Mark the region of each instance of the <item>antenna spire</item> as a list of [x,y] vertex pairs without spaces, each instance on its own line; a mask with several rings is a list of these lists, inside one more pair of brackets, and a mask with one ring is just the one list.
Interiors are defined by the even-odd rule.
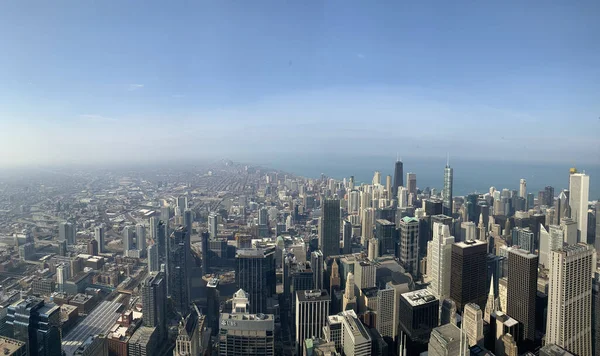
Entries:
[[449,152],[447,152],[447,167],[449,167]]

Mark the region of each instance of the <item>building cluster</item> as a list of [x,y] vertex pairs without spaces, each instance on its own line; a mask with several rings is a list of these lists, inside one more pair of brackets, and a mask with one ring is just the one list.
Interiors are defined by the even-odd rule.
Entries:
[[65,182],[48,177],[25,188],[6,188],[0,196],[0,243],[0,345],[5,355],[174,356],[221,355],[499,355],[594,355],[600,352],[600,275],[595,254],[600,247],[600,203],[589,200],[590,176],[571,169],[568,189],[557,191],[547,186],[536,195],[528,191],[526,179],[521,179],[517,190],[504,189],[458,196],[453,192],[454,172],[449,163],[440,172],[441,189],[417,187],[417,174],[404,172],[404,162],[397,160],[391,177],[376,171],[371,182],[356,182],[353,176],[339,180],[323,176],[312,179],[226,161],[192,172],[73,172]]

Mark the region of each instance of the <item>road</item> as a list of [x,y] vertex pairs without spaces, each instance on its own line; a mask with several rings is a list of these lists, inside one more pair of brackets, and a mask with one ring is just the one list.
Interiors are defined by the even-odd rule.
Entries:
[[115,302],[103,301],[80,323],[63,338],[62,344],[67,356],[72,356],[78,347],[91,335],[96,335],[102,333],[106,334],[107,330],[113,325],[120,315],[117,311],[122,304]]

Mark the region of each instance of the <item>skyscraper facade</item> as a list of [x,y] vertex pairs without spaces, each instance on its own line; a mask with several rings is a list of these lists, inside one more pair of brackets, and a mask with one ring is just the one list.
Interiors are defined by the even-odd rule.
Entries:
[[460,312],[467,303],[475,303],[484,309],[487,298],[487,281],[486,270],[487,242],[476,240],[455,243],[452,247],[451,267],[452,265],[451,277],[450,297],[456,302],[457,308]]
[[407,173],[407,183],[408,195],[412,194],[413,195],[413,199],[415,199],[417,195],[417,178],[416,173]]
[[218,217],[216,213],[210,213],[208,217],[208,227],[211,239],[212,238],[213,239],[217,238],[218,232]]
[[6,322],[13,328],[14,339],[27,343],[28,356],[52,356],[61,355],[60,309],[60,307],[52,303],[45,303],[43,299],[31,297],[17,303],[10,305],[8,309],[8,318]]
[[371,354],[372,340],[369,332],[359,319],[354,311],[350,310],[351,311],[345,311],[339,314],[342,320],[342,342],[343,354],[349,356],[370,356]]
[[296,332],[296,345],[299,352],[306,339],[313,337],[320,337],[322,334],[322,329],[326,324],[329,314],[331,298],[326,290],[308,290],[304,291],[298,291],[296,294],[295,322]]
[[550,265],[550,276],[546,336],[546,344],[555,344],[579,356],[592,356],[592,275],[596,267],[596,251],[592,246],[582,243],[574,245],[569,245],[551,252]]
[[444,170],[444,176],[443,199],[443,214],[448,216],[452,216],[453,212],[453,167],[452,169],[448,163]]
[[526,199],[527,198],[526,187],[526,180],[524,179],[520,179],[520,184],[519,197]]
[[428,273],[431,278],[431,282],[428,288],[439,300],[444,300],[450,296],[451,269],[450,267],[452,255],[452,246],[454,243],[454,237],[450,236],[449,227],[445,225],[435,222],[433,226],[433,240],[428,242]]
[[411,217],[405,217],[400,220],[399,227],[400,242],[399,251],[399,258],[406,271],[414,276],[418,275],[418,261],[419,247],[418,243],[419,233],[419,220]]
[[392,195],[392,197],[397,197],[398,193],[398,189],[400,186],[404,186],[403,180],[404,176],[403,169],[403,163],[400,159],[395,162],[394,173]]
[[248,249],[238,249],[236,252],[236,266],[235,275],[238,288],[243,289],[248,295],[250,306],[249,312],[254,314],[267,312],[267,299],[276,293],[276,276],[275,253],[275,246]]
[[395,224],[387,220],[381,219],[377,219],[375,223],[375,229],[374,234],[379,244],[378,248],[379,254],[377,257],[385,255],[395,255],[395,238],[396,228]]
[[508,285],[507,308],[506,313],[523,324],[523,339],[534,341],[535,337],[536,299],[537,291],[537,283],[538,275],[537,271],[538,265],[538,256],[531,253],[530,251],[522,249],[510,249],[508,253]]
[[189,260],[191,257],[189,234],[184,226],[180,226],[174,230],[169,239],[169,249],[167,267],[168,289],[168,293],[171,297],[176,310],[183,316],[188,314],[190,305],[190,296],[189,292],[190,276]]
[[324,280],[323,282],[324,275],[324,271],[323,256],[322,252],[318,250],[311,253],[311,267],[313,275],[313,283],[314,289],[324,289]]
[[340,222],[341,224],[340,215],[340,201],[337,199],[326,199],[323,203],[322,232],[321,248],[324,259],[330,256],[338,255],[340,251]]
[[569,205],[571,209],[571,217],[577,224],[577,242],[587,242],[588,214],[589,192],[590,177],[584,173],[578,173],[573,168],[570,175],[569,188],[570,193],[569,198]]
[[167,299],[166,282],[162,273],[158,272],[150,272],[148,276],[141,282],[141,292],[143,309],[143,322],[144,326],[152,327],[156,327],[159,335],[159,340],[165,339],[167,335]]
[[104,245],[104,233],[105,233],[103,224],[94,228],[94,237],[98,244],[98,249],[99,253],[101,253],[105,252]]
[[76,230],[75,225],[69,222],[63,222],[59,224],[59,241],[67,241],[67,244],[72,245],[76,244]]
[[157,244],[156,243],[151,245],[147,248],[148,271],[151,272],[158,272],[160,269],[158,250]]

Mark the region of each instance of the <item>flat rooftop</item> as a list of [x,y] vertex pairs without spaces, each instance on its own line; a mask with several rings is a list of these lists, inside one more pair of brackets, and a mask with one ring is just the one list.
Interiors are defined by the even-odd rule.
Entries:
[[437,299],[429,290],[423,289],[402,294],[401,296],[413,306],[417,306],[422,305],[436,301]]
[[20,348],[25,346],[24,342],[8,338],[2,337],[0,337],[0,350],[5,350],[3,354],[10,354],[15,352],[20,349]]

